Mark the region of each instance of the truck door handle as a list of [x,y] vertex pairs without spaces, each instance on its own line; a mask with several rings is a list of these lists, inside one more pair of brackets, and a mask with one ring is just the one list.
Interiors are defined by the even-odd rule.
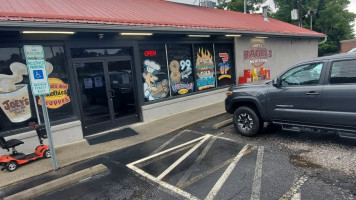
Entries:
[[305,95],[320,95],[320,93],[314,91],[310,91],[310,92],[305,93]]

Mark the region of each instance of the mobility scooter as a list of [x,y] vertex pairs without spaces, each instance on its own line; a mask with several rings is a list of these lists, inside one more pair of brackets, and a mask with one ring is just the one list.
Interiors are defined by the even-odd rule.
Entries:
[[21,165],[44,157],[46,158],[50,158],[51,156],[50,150],[48,145],[43,145],[43,140],[41,139],[46,139],[47,137],[46,130],[44,126],[45,125],[37,125],[33,123],[28,124],[33,127],[36,131],[40,144],[41,145],[37,146],[34,153],[28,154],[21,153],[16,151],[15,147],[25,143],[20,140],[16,139],[12,139],[7,141],[1,136],[0,137],[0,147],[3,149],[7,149],[8,152],[10,147],[12,149],[12,153],[9,155],[2,155],[0,158],[0,165],[4,166],[1,170],[2,172],[5,168],[6,169],[10,172],[11,172],[17,169],[19,165]]

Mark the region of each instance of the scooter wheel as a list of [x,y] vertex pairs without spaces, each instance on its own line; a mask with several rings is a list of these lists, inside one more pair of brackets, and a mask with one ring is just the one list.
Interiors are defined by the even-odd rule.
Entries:
[[49,158],[51,157],[51,153],[49,149],[45,150],[45,151],[43,155],[43,157],[48,158]]
[[17,162],[13,161],[11,161],[6,164],[6,169],[10,172],[11,172],[17,169],[18,165]]

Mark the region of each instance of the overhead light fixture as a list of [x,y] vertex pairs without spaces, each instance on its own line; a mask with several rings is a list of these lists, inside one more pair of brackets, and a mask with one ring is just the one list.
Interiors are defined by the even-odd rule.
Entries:
[[257,36],[254,38],[261,39],[267,39],[269,37],[263,36]]
[[207,38],[211,36],[209,35],[188,35],[188,37],[206,37]]
[[232,34],[228,35],[224,35],[227,37],[241,37],[241,35],[235,34]]
[[26,34],[75,34],[75,32],[67,31],[21,31],[21,33]]
[[154,34],[152,33],[120,33],[120,35],[127,36],[151,36]]

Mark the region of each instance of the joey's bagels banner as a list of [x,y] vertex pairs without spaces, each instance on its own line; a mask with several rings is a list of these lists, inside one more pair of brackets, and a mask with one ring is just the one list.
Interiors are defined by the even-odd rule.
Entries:
[[[70,98],[68,95],[68,84],[66,84],[61,80],[57,78],[49,78],[50,89],[51,93],[45,96],[46,104],[48,108],[52,109],[56,109],[70,102]],[[40,106],[41,104],[41,102],[39,98],[38,103]]]

